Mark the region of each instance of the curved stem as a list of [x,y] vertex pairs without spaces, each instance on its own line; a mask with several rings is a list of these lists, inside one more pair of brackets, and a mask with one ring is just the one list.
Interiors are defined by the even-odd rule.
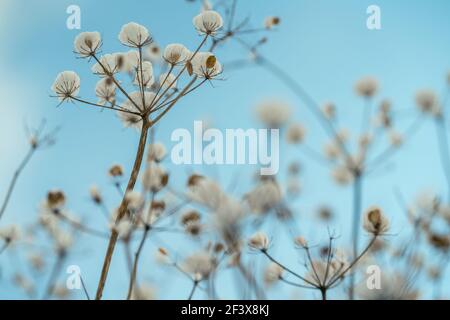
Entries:
[[[126,213],[128,205],[126,198],[126,194],[134,189],[135,184],[139,173],[144,155],[145,148],[148,135],[148,131],[150,127],[148,120],[144,118],[137,151],[133,167],[128,183],[125,193],[120,206],[118,210],[118,214],[116,219],[116,223],[120,221]],[[112,257],[118,238],[118,232],[113,228],[110,239],[108,247],[106,252],[100,277],[97,290],[96,297],[97,300],[101,299],[108,274]]]
[[142,236],[138,249],[135,254],[135,257],[130,278],[129,287],[127,296],[127,300],[130,300],[133,290],[133,289],[135,285],[137,272],[138,264],[141,252],[144,246],[148,233],[150,230],[150,228],[146,228]]
[[14,173],[13,177],[10,183],[4,200],[0,210],[0,220],[5,212],[11,196],[19,176],[33,155],[36,148],[32,146],[29,150],[24,158]]
[[[359,240],[360,218],[361,213],[362,191],[362,175],[359,173],[355,173],[355,180],[353,186],[353,209],[352,232],[353,254],[353,257],[357,258]],[[354,299],[355,274],[353,273],[350,278],[350,284],[349,293],[350,301]]]
[[193,284],[193,286],[187,300],[192,300],[192,299],[197,287],[198,287],[199,282],[198,281],[194,281]]

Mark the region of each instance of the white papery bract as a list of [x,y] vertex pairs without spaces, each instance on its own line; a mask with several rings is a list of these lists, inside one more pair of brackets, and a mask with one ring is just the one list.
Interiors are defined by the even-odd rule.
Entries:
[[82,57],[88,57],[94,55],[101,46],[101,37],[99,32],[82,32],[75,38],[74,42],[74,46],[75,52],[79,54]]
[[192,56],[190,61],[192,66],[192,70],[195,75],[202,78],[211,79],[221,74],[222,72],[222,66],[216,58],[214,54],[210,52],[199,52]]
[[75,96],[79,93],[80,83],[80,78],[75,72],[71,71],[66,71],[59,73],[51,89],[55,92],[59,100],[63,101]]
[[222,28],[223,24],[223,20],[219,13],[215,11],[209,10],[208,11],[204,11],[198,15],[193,18],[193,24],[197,31],[201,34],[214,35],[218,30]]
[[111,54],[106,54],[100,57],[100,63],[98,62],[93,65],[91,69],[94,74],[101,76],[105,76],[114,74],[121,71],[125,65],[125,61],[126,57],[123,53],[115,53]]
[[159,80],[160,85],[163,90],[165,90],[170,87],[170,89],[175,89],[177,85],[176,75],[164,73],[160,75]]
[[139,65],[136,71],[135,79],[134,80],[134,84],[139,86],[143,85],[145,87],[149,88],[154,84],[153,69],[152,63],[148,61],[144,61],[143,63],[142,61],[142,68],[141,70],[141,65]]
[[190,56],[190,52],[186,47],[181,44],[169,44],[165,49],[163,55],[164,60],[168,63],[172,65],[177,65],[185,62]]
[[127,46],[137,48],[150,44],[152,40],[150,36],[149,31],[145,27],[134,22],[129,23],[124,25],[121,30],[119,34],[119,39],[121,43]]
[[102,79],[98,81],[96,85],[95,92],[96,95],[99,99],[98,104],[103,105],[107,104],[108,103],[114,104],[116,95],[115,94],[116,90],[116,86],[114,82],[109,78],[102,78]]

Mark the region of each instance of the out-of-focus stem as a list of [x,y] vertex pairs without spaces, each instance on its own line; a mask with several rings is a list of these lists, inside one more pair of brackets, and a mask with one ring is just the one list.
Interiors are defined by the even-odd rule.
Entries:
[[[354,182],[353,187],[353,209],[352,232],[353,256],[355,258],[357,257],[358,251],[359,238],[360,220],[361,211],[362,195],[362,176],[360,172],[355,172]],[[352,273],[350,277],[350,281],[349,296],[350,300],[354,299],[355,274],[356,273]]]
[[6,209],[13,191],[17,181],[21,173],[28,163],[34,153],[36,149],[36,147],[32,145],[24,158],[14,173],[13,177],[10,183],[4,200],[0,210],[0,219],[1,219]]

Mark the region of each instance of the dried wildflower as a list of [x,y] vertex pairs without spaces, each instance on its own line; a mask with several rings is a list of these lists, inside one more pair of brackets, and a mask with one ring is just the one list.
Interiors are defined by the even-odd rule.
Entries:
[[121,219],[117,224],[113,226],[114,229],[118,234],[120,238],[127,239],[131,233],[135,226],[134,225],[130,220],[125,218],[126,219]]
[[203,230],[203,226],[199,223],[197,222],[193,222],[188,224],[185,226],[185,232],[189,235],[194,236],[194,237],[199,235]]
[[181,223],[186,226],[187,225],[191,223],[195,223],[199,222],[201,218],[199,213],[196,211],[188,211],[181,216]]
[[66,199],[65,194],[60,190],[52,190],[47,193],[46,205],[49,209],[54,210],[59,210],[65,205]]
[[147,45],[152,42],[149,31],[145,27],[134,22],[130,22],[130,23],[123,25],[118,37],[121,43],[126,46],[135,48],[139,48]]
[[158,192],[167,185],[169,177],[168,173],[165,170],[162,166],[152,161],[147,167],[143,175],[142,179],[143,187],[148,191],[154,192]]
[[275,16],[270,16],[266,18],[264,22],[264,27],[267,29],[271,29],[280,24],[280,18]]
[[101,204],[102,202],[102,197],[98,188],[94,185],[92,186],[91,187],[89,191],[90,195],[90,196],[93,202],[97,204]]
[[439,108],[439,105],[438,98],[435,92],[431,90],[421,90],[417,92],[416,97],[416,103],[420,110],[425,113],[429,113],[436,114]]
[[151,62],[157,63],[160,62],[161,58],[161,50],[159,46],[159,45],[154,42],[153,42],[146,46],[146,50],[144,52],[144,59],[148,60]]
[[184,46],[181,44],[169,44],[165,49],[163,55],[163,57],[165,61],[173,66],[181,64],[185,62],[191,55],[190,51]]
[[219,29],[221,29],[223,25],[223,20],[219,13],[215,11],[209,10],[208,11],[204,11],[198,15],[193,18],[193,24],[195,28],[200,34],[211,35],[215,35]]
[[308,247],[308,243],[307,242],[303,236],[298,236],[294,238],[294,242],[297,246],[302,248],[306,248]]
[[258,232],[253,235],[252,235],[248,241],[248,244],[251,248],[259,250],[267,250],[269,246],[269,240],[266,234],[262,232]]
[[338,166],[333,169],[332,174],[333,179],[339,184],[342,185],[347,185],[353,181],[353,173],[345,166]]
[[152,162],[150,161],[158,162],[162,161],[166,155],[166,148],[163,143],[157,142],[156,143],[150,144],[148,148],[147,159],[147,161]]
[[326,206],[321,206],[317,211],[318,218],[325,221],[329,221],[333,219],[334,214],[332,209]]
[[95,92],[96,95],[99,99],[98,104],[103,105],[109,103],[113,105],[115,104],[116,96],[116,86],[113,81],[109,78],[103,78],[98,81],[96,85]]
[[95,74],[104,77],[111,76],[119,72],[124,68],[125,64],[125,57],[123,53],[114,53],[112,54],[106,54],[100,57],[100,62],[95,63],[90,70]]
[[71,294],[70,290],[68,290],[66,283],[62,284],[59,283],[55,285],[53,289],[53,293],[57,298],[62,299],[67,299]]
[[127,202],[128,208],[130,210],[135,212],[138,211],[142,210],[143,207],[145,203],[145,199],[141,193],[137,191],[130,191],[126,193],[125,198]]
[[251,211],[255,213],[265,213],[269,211],[279,204],[282,199],[282,195],[281,190],[277,182],[272,179],[262,181],[251,191],[245,195],[245,199]]
[[288,121],[291,115],[291,107],[287,104],[281,101],[277,100],[268,100],[259,104],[256,108],[256,112],[259,119],[261,121],[269,128],[280,128],[284,126]]
[[59,73],[56,79],[51,88],[61,102],[64,101],[69,100],[74,97],[79,93],[80,85],[80,78],[75,72],[71,71],[65,71],[60,73]]
[[288,126],[286,134],[286,138],[287,142],[293,144],[297,144],[303,142],[305,135],[306,131],[304,127],[299,123],[293,123]]
[[109,169],[108,173],[110,176],[115,178],[123,176],[123,167],[121,165],[115,164]]
[[192,72],[199,77],[207,79],[212,79],[216,77],[222,73],[222,66],[213,53],[209,52],[198,52],[191,58],[190,63],[192,67]]
[[264,275],[264,281],[266,285],[271,285],[278,281],[279,281],[283,274],[284,269],[277,264],[275,263],[270,263],[265,270]]
[[16,241],[19,240],[21,232],[20,233],[20,228],[16,225],[9,225],[11,226],[4,227],[0,229],[0,238],[4,241],[9,244],[11,244]]
[[227,199],[227,195],[223,191],[221,187],[216,182],[211,179],[197,175],[192,175],[188,180],[188,197],[194,201],[204,205],[211,209],[217,209],[226,203]]
[[89,57],[95,55],[98,50],[100,49],[101,45],[101,37],[99,32],[81,32],[75,39],[74,44],[75,52],[84,58]]
[[123,105],[123,108],[134,113],[128,113],[120,111],[117,112],[118,115],[125,127],[133,127],[140,130],[142,126],[142,117],[140,113],[149,108],[156,94],[152,92],[145,92],[145,107],[141,97],[141,92],[136,91],[129,94],[131,100],[127,100]]
[[370,207],[366,212],[364,216],[364,228],[366,231],[375,235],[380,235],[388,231],[389,227],[389,222],[382,212],[381,208],[377,207]]
[[446,235],[442,235],[435,233],[431,232],[428,236],[428,240],[431,245],[437,249],[442,250],[446,252],[450,247],[450,237]]
[[185,271],[193,275],[194,279],[198,281],[203,279],[207,279],[216,266],[216,262],[214,258],[208,253],[204,251],[193,254],[186,258],[183,264]]
[[335,160],[336,159],[340,156],[341,152],[340,146],[335,142],[331,142],[324,145],[324,153],[327,158],[331,160]]
[[[135,75],[135,78],[133,83],[138,86],[143,86],[147,88],[151,88],[155,81],[154,79],[153,72],[153,67],[152,63],[148,61],[144,61],[143,63],[142,61],[142,66],[138,65]],[[149,92],[145,92],[154,96],[156,94]],[[149,100],[150,104],[153,100],[153,98]]]
[[367,78],[360,79],[355,85],[355,90],[357,94],[364,97],[369,98],[373,97],[376,93],[378,89],[379,85],[377,80],[375,78],[371,77],[365,77]]

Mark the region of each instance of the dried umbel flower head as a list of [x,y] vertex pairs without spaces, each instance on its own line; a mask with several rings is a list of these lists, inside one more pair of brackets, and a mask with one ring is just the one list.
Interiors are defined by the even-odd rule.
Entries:
[[123,175],[123,167],[121,165],[115,164],[109,169],[108,174],[112,177],[116,178],[124,176]]
[[284,126],[288,121],[291,115],[291,107],[286,103],[282,101],[278,100],[266,100],[259,104],[256,108],[256,112],[259,119],[262,122],[269,128],[280,128]]
[[95,55],[98,50],[100,49],[101,45],[101,37],[99,32],[82,32],[75,38],[74,45],[75,52],[82,57],[89,57]]
[[20,238],[20,233],[21,235],[20,228],[16,225],[9,225],[11,226],[4,227],[0,229],[0,238],[5,242],[9,244],[10,244],[16,241]]
[[141,97],[141,92],[136,91],[129,94],[130,99],[123,103],[122,107],[128,111],[133,112],[133,113],[118,111],[117,110],[117,114],[125,127],[132,127],[140,131],[142,127],[142,118],[141,113],[149,108],[155,96],[155,93],[146,91],[144,94],[145,98],[145,107],[143,104],[143,100]]
[[159,162],[163,160],[166,155],[166,148],[163,143],[157,142],[156,143],[150,144],[149,147],[147,155],[147,161],[152,162],[152,161],[157,162]]
[[198,15],[193,18],[193,24],[195,28],[200,34],[211,35],[216,35],[217,31],[221,29],[223,25],[223,20],[220,14],[215,11],[210,10],[202,12]]
[[271,285],[280,280],[282,277],[284,269],[280,266],[277,264],[273,262],[269,264],[265,270],[264,275],[264,281],[266,285]]
[[308,243],[307,242],[303,236],[298,236],[294,238],[294,241],[295,245],[301,248],[306,248],[308,247]]
[[60,190],[52,190],[47,193],[46,204],[46,206],[50,209],[57,210],[64,206],[65,205],[66,199],[64,192]]
[[200,221],[200,214],[196,211],[188,211],[181,216],[181,223],[186,226],[187,225],[191,223],[196,223]]
[[205,279],[207,279],[216,266],[216,262],[214,258],[207,252],[202,252],[204,251],[193,254],[185,259],[183,266],[185,271],[193,275],[195,280],[199,281]]
[[322,207],[318,208],[317,213],[318,218],[324,221],[328,221],[332,220],[334,216],[333,211],[330,207],[324,206],[320,206]]
[[152,39],[149,32],[145,27],[134,22],[130,22],[130,23],[123,25],[118,37],[121,43],[126,46],[135,48],[139,48],[147,45],[151,43]]
[[439,106],[438,98],[435,92],[432,90],[424,89],[426,90],[421,90],[416,93],[416,103],[420,110],[425,113],[430,113],[435,114]]
[[441,250],[445,252],[450,248],[450,237],[447,235],[442,235],[432,232],[430,232],[428,236],[428,242],[434,247],[439,250]]
[[380,235],[387,232],[389,228],[389,222],[382,212],[381,208],[375,206],[368,209],[364,216],[364,229],[368,232],[374,235]]
[[143,196],[140,192],[136,191],[130,191],[126,193],[125,198],[127,202],[127,206],[129,210],[134,211],[134,212],[139,211],[144,207],[145,201],[144,197]]
[[286,139],[288,143],[295,144],[302,143],[304,139],[306,131],[304,127],[299,123],[293,123],[288,126],[286,134]]
[[80,85],[80,78],[75,72],[71,71],[65,71],[58,74],[55,81],[52,86],[52,90],[56,95],[61,102],[64,101],[69,100],[74,97],[79,93]]
[[90,196],[93,202],[97,204],[101,204],[102,202],[102,197],[98,188],[96,187],[98,186],[92,185],[89,190]]
[[143,186],[145,190],[150,191],[155,193],[158,192],[166,186],[169,180],[169,175],[162,166],[152,161],[147,167],[144,172],[142,180]]
[[262,232],[258,232],[249,238],[248,243],[249,247],[253,249],[260,250],[267,250],[269,246],[269,240],[266,234]]
[[334,168],[332,172],[332,176],[335,181],[336,182],[341,185],[347,185],[353,181],[353,174],[350,169],[346,166],[338,166]]
[[265,213],[269,211],[278,205],[282,199],[282,193],[280,188],[277,182],[273,179],[269,179],[260,182],[254,189],[245,195],[246,202],[249,206],[250,210],[255,213]]
[[72,235],[66,232],[61,230],[57,230],[57,232],[55,232],[53,236],[55,241],[55,248],[58,253],[61,254],[65,253],[72,245],[73,243],[73,239]]
[[375,78],[371,77],[367,77],[360,79],[355,85],[355,90],[357,94],[364,97],[369,98],[373,97],[376,93],[378,89],[379,85],[377,80]]
[[209,52],[198,52],[191,58],[190,63],[192,67],[192,72],[199,77],[207,79],[212,79],[216,77],[222,73],[222,66],[213,53]]
[[102,77],[108,76],[109,77],[116,73],[120,72],[124,69],[126,65],[126,60],[125,62],[126,56],[122,53],[113,53],[111,54],[106,54],[100,57],[100,62],[95,63],[91,68],[91,71],[95,74]]
[[266,18],[264,22],[264,25],[266,29],[271,29],[280,24],[280,18],[275,16],[270,16]]
[[142,284],[138,285],[140,286],[134,286],[131,295],[130,299],[133,300],[154,300],[157,298],[156,291],[155,287],[152,286],[146,283]]
[[109,78],[106,77],[99,80],[96,85],[95,92],[96,95],[99,99],[98,104],[103,105],[109,103],[113,105],[115,104],[116,96],[116,88],[117,88],[113,81]]
[[183,45],[181,44],[169,44],[165,49],[163,55],[164,60],[168,63],[173,66],[181,64],[183,64],[191,55],[190,51]]

